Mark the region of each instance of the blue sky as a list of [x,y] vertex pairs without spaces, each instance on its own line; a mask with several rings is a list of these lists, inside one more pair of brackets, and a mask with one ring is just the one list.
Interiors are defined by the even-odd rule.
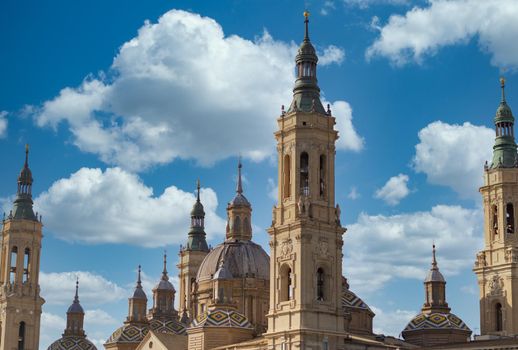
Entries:
[[409,0],[259,1],[75,1],[25,2],[6,0],[0,3],[0,155],[3,161],[0,201],[4,211],[9,210],[26,142],[31,145],[30,163],[35,179],[33,194],[45,225],[41,267],[44,308],[41,349],[62,334],[67,305],[72,301],[75,275],[80,276],[80,296],[87,313],[86,332],[99,345],[124,321],[138,263],[142,265],[148,290],[160,276],[162,251],[167,248],[170,274],[175,277],[178,247],[186,240],[189,210],[194,199],[195,180],[200,177],[211,245],[222,241],[226,203],[234,196],[237,154],[243,154],[245,193],[253,205],[254,239],[268,250],[266,228],[270,225],[276,178],[273,132],[281,104],[290,104],[295,51],[303,36],[303,9],[311,11],[310,36],[320,55],[318,77],[324,100],[330,103],[341,135],[337,151],[336,190],[346,228],[343,270],[352,287],[376,312],[374,330],[396,336],[423,304],[423,279],[430,263],[432,241],[437,244],[439,265],[448,280],[447,295],[451,309],[478,333],[478,289],[471,269],[476,253],[482,246],[482,219],[479,194],[484,161],[490,158],[493,139],[492,119],[500,98],[498,78],[503,73],[507,79],[507,99],[512,108],[515,104],[518,58],[516,17],[518,6],[514,1]]

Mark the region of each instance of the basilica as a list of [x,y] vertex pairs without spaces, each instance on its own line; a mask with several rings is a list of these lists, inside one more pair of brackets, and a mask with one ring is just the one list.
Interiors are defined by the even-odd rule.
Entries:
[[[269,253],[253,241],[252,222],[252,205],[246,197],[241,175],[242,163],[238,164],[235,194],[228,204],[225,240],[213,248],[208,246],[204,229],[205,214],[198,181],[197,197],[190,214],[191,224],[178,255],[179,285],[174,286],[169,279],[167,255],[163,257],[162,275],[148,296],[142,286],[140,265],[133,292],[128,299],[128,315],[103,343],[106,350],[247,350],[444,349],[518,349],[518,236],[514,206],[518,204],[518,157],[514,134],[514,118],[505,98],[505,80],[501,80],[502,98],[494,119],[496,135],[492,162],[480,167],[485,181],[480,189],[484,207],[484,249],[477,254],[473,270],[477,277],[480,291],[480,336],[472,337],[472,332],[459,315],[454,314],[446,299],[446,281],[439,268],[435,246],[430,247],[430,269],[424,280],[424,301],[420,313],[411,319],[401,333],[403,339],[373,333],[374,311],[351,290],[342,270],[345,228],[341,222],[341,208],[335,201],[335,144],[339,136],[335,128],[335,119],[329,106],[322,106],[317,78],[317,54],[309,38],[308,13],[305,13],[304,37],[295,59],[296,75],[292,102],[277,119],[278,129],[275,133],[278,164],[278,200],[272,211],[272,222],[267,231],[269,236]],[[3,220],[0,257],[0,350],[38,350],[42,306],[45,301],[40,295],[39,278],[42,235],[41,217],[33,211],[32,190],[33,179],[29,164],[29,151],[26,147],[25,163],[19,175],[17,193],[12,210]],[[83,324],[85,313],[80,302],[80,280],[67,312],[67,322],[61,338],[52,343],[47,350],[97,350],[88,339]]]

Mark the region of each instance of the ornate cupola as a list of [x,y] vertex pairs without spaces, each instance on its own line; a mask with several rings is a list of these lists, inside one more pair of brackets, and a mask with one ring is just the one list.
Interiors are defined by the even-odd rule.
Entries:
[[511,109],[506,101],[505,94],[505,80],[502,76],[500,80],[502,97],[499,106],[498,106],[494,120],[496,137],[494,146],[493,147],[493,159],[490,168],[507,168],[518,167],[517,148],[514,136],[514,118]]
[[446,301],[445,286],[446,282],[443,276],[439,270],[436,259],[436,252],[435,245],[433,245],[432,254],[432,266],[424,282],[426,299],[422,309],[423,311],[432,312],[449,312],[450,310]]
[[80,281],[76,280],[76,286],[74,299],[67,311],[67,324],[63,336],[67,336],[86,337],[83,327],[84,325],[84,317],[85,313],[80,303],[78,295],[78,290],[79,282]]
[[309,12],[304,12],[305,22],[305,35],[303,41],[298,50],[296,58],[296,80],[293,92],[293,99],[288,112],[300,110],[307,112],[316,112],[324,114],[326,113],[320,99],[320,89],[318,85],[316,72],[318,59],[315,49],[311,43],[309,37]]
[[167,256],[164,252],[163,272],[160,280],[157,285],[153,289],[153,307],[150,311],[150,318],[173,317],[177,317],[178,313],[174,308],[174,299],[176,291],[173,285],[169,280],[167,269]]
[[205,214],[203,205],[200,200],[200,182],[198,179],[197,184],[197,199],[191,211],[191,225],[190,230],[188,234],[188,240],[185,249],[193,251],[201,251],[208,252],[209,250],[208,245],[206,239],[206,234],[204,230],[204,222]]
[[408,342],[415,345],[424,347],[439,346],[445,344],[467,342],[472,332],[464,322],[459,317],[452,313],[446,301],[445,288],[446,282],[437,265],[435,245],[433,245],[433,251],[432,266],[424,282],[425,288],[425,302],[420,313],[410,321],[402,332],[403,338]]
[[147,321],[146,317],[147,305],[147,297],[142,287],[141,276],[141,267],[139,264],[138,269],[138,274],[137,283],[132,296],[129,300],[129,312],[127,318],[127,322],[134,323],[146,323]]
[[241,170],[242,166],[241,160],[238,161],[238,174],[236,191],[236,195],[228,205],[227,208],[227,216],[228,218],[226,232],[226,236],[227,240],[237,241],[240,240],[251,240],[252,236],[251,219],[251,213],[252,211],[251,204],[243,194]]
[[37,221],[37,217],[34,213],[33,209],[32,190],[32,186],[33,180],[32,173],[30,169],[28,163],[29,147],[30,146],[26,145],[25,150],[25,162],[23,167],[18,177],[18,182],[17,195],[15,201],[14,201],[12,217],[15,219],[21,219],[32,220]]

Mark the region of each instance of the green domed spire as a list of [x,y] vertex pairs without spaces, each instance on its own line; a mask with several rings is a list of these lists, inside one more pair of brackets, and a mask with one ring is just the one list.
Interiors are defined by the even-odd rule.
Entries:
[[204,208],[201,202],[200,197],[200,182],[198,179],[197,184],[197,199],[191,211],[191,227],[188,236],[188,240],[185,249],[188,250],[205,251],[209,251],[207,242],[206,241],[206,234],[204,230],[204,221],[205,215]]
[[502,92],[502,99],[496,112],[494,120],[496,136],[495,140],[492,164],[490,168],[494,169],[497,168],[503,168],[518,167],[518,162],[517,147],[514,136],[514,118],[511,109],[506,102],[505,93],[505,79],[501,78],[500,80]]
[[23,219],[37,221],[37,217],[34,213],[33,209],[32,190],[32,186],[33,180],[31,171],[28,164],[29,147],[30,146],[26,145],[25,150],[25,162],[23,167],[18,178],[18,183],[17,194],[13,207],[12,218],[17,219]]
[[307,112],[316,112],[326,114],[326,112],[320,100],[320,89],[317,81],[316,70],[318,59],[315,49],[311,43],[309,37],[309,12],[305,11],[304,13],[305,21],[305,34],[304,39],[298,50],[298,52],[295,60],[296,62],[297,77],[293,91],[293,100],[288,111],[289,112],[300,110]]

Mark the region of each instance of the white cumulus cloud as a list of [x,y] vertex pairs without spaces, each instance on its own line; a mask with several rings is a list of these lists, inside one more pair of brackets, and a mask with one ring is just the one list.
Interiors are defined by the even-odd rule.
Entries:
[[332,115],[336,118],[336,123],[339,134],[339,138],[336,144],[337,149],[359,151],[363,149],[365,142],[364,138],[359,135],[354,128],[352,120],[353,120],[352,111],[350,104],[344,101],[337,101],[333,103],[330,103],[324,100],[324,105],[329,104],[332,111]]
[[408,5],[410,1],[411,0],[343,0],[346,5],[358,7],[362,9],[365,9],[371,6],[376,5]]
[[6,137],[7,133],[7,131],[8,121],[6,117],[8,113],[5,111],[0,111],[0,138],[2,138]]
[[[136,244],[154,247],[177,243],[185,238],[190,222],[190,211],[195,201],[195,197],[193,193],[183,191],[174,186],[167,187],[160,196],[154,196],[152,188],[146,186],[138,176],[127,172],[119,168],[98,169],[82,168],[69,177],[58,180],[51,187],[36,198],[35,207],[43,216],[47,229],[57,237],[65,240],[92,243],[119,243]],[[206,231],[209,236],[224,232],[225,222],[215,212],[218,202],[216,193],[211,188],[202,188],[201,198],[206,214]]]
[[345,53],[343,49],[340,48],[333,45],[331,45],[324,49],[323,54],[320,55],[319,60],[319,64],[324,65],[328,65],[334,63],[338,64],[342,63],[345,57]]
[[358,199],[361,195],[360,194],[355,186],[351,187],[350,191],[347,196],[348,199],[354,200]]
[[405,327],[408,323],[417,313],[417,311],[396,309],[391,311],[386,311],[382,309],[375,306],[370,306],[372,310],[376,315],[373,321],[373,329],[374,333],[388,335],[398,337],[401,332]]
[[514,69],[518,68],[518,46],[514,44],[518,35],[518,2],[514,0],[486,0],[482,1],[466,0],[429,0],[425,7],[414,7],[403,15],[392,15],[384,26],[378,28],[380,32],[379,36],[366,51],[367,58],[378,56],[386,57],[394,64],[401,65],[412,61],[420,63],[426,57],[434,54],[443,47],[468,43],[471,39],[476,38],[482,51],[490,53],[492,64],[496,66]]
[[399,204],[400,201],[407,196],[410,192],[408,185],[409,178],[408,175],[403,174],[399,174],[396,176],[394,176],[389,179],[382,188],[378,189],[375,194],[375,197],[383,200],[388,204],[393,206]]
[[108,280],[102,276],[91,272],[85,271],[55,272],[48,273],[41,271],[40,277],[41,296],[45,299],[47,304],[52,305],[68,305],[72,303],[75,292],[76,278],[79,278],[79,297],[83,307],[104,304],[120,300],[126,297],[126,291],[113,282]]
[[[235,35],[225,36],[222,27],[212,19],[184,11],[172,10],[160,17],[157,23],[146,22],[139,30],[137,36],[122,45],[108,73],[87,77],[80,86],[63,88],[57,97],[45,102],[35,113],[38,126],[54,127],[65,121],[73,135],[73,143],[83,151],[96,154],[107,164],[120,166],[128,170],[139,171],[154,165],[167,163],[177,158],[194,159],[202,165],[210,165],[219,160],[234,155],[238,150],[244,156],[254,160],[263,160],[274,153],[274,143],[272,137],[280,107],[289,104],[294,80],[294,56],[298,45],[275,40],[266,31],[252,41]],[[340,121],[338,128],[345,140],[340,144],[342,149],[358,150],[355,139],[359,139],[350,122],[351,116],[342,113],[351,111],[337,108],[336,115]],[[334,45],[323,49],[322,63],[340,63],[344,58],[343,50]],[[347,104],[338,100],[336,104]],[[351,134],[354,140],[348,142]]]
[[491,161],[492,155],[492,148],[494,141],[494,131],[484,126],[476,126],[467,122],[461,125],[444,123],[439,120],[428,125],[418,132],[419,142],[415,147],[416,152],[413,161],[414,170],[426,174],[428,182],[439,185],[448,186],[465,198],[479,198],[478,189],[482,184],[483,168],[485,161]]
[[480,210],[463,208],[459,206],[437,205],[428,211],[404,213],[390,216],[361,213],[355,223],[349,226],[344,239],[344,272],[354,290],[361,294],[380,290],[386,283],[395,278],[414,278],[420,280],[424,279],[426,272],[429,268],[431,260],[431,249],[434,241],[437,247],[437,255],[440,269],[446,276],[457,274],[462,270],[470,267],[473,263],[476,251],[481,248],[482,214]]

